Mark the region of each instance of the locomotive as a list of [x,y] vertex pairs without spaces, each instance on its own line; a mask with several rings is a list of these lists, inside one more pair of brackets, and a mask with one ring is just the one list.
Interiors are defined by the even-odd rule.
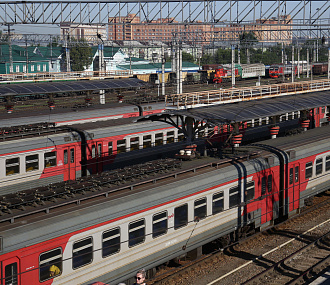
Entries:
[[[298,66],[296,61],[293,65],[289,63],[285,65],[281,64],[273,64],[266,67],[263,63],[247,64],[235,64],[235,78],[238,80],[246,79],[263,77],[278,78],[282,76],[291,76],[293,71],[295,76],[299,75],[298,74]],[[220,83],[230,81],[232,77],[232,73],[231,64],[208,64],[202,66],[202,70],[199,71],[201,75],[200,80],[208,81],[212,83]],[[328,63],[313,63],[312,72],[316,75],[320,75],[328,73]],[[300,63],[299,74],[307,74],[307,61],[301,61]]]
[[[102,188],[107,194],[90,200],[76,196],[72,205],[55,208],[45,212],[20,218],[22,211],[17,210],[17,217],[10,223],[6,222],[8,213],[3,213],[0,219],[1,263],[1,284],[89,284],[98,281],[112,284],[125,281],[141,268],[151,269],[171,259],[191,253],[198,252],[206,244],[215,240],[225,241],[236,240],[245,232],[261,230],[288,217],[299,213],[305,202],[312,197],[329,189],[330,183],[330,126],[322,126],[294,136],[277,138],[243,146],[237,150],[239,159],[234,155],[225,159],[207,156],[192,161],[182,162],[180,168],[152,175],[152,179],[144,176],[136,180],[117,185]],[[54,265],[58,270],[51,274]]]

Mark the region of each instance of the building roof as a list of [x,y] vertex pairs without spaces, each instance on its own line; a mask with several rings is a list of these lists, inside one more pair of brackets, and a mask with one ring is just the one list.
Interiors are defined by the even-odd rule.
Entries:
[[[109,58],[114,56],[120,49],[120,47],[110,46],[104,46],[103,50],[103,54],[105,58]],[[95,55],[96,51],[97,53],[98,48],[97,46],[93,46],[92,49],[93,54]]]
[[[51,58],[58,58],[63,52],[63,47],[53,47],[33,46],[23,47],[15,45],[12,45],[12,54],[13,62],[25,62],[28,60],[29,62],[38,61],[43,61],[48,60]],[[0,62],[9,62],[9,45],[5,44],[6,45],[0,45]]]

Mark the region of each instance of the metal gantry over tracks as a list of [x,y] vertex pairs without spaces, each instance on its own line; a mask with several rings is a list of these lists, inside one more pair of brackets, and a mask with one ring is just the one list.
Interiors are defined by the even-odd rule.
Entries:
[[166,109],[185,109],[230,103],[245,101],[289,95],[313,92],[325,90],[330,90],[330,79],[325,79],[323,80],[305,81],[290,83],[286,83],[266,85],[250,87],[234,88],[196,92],[179,94],[167,95],[165,96],[166,104]]

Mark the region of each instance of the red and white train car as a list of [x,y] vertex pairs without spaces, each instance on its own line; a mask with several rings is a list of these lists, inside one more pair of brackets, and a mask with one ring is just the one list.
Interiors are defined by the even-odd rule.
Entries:
[[[261,229],[297,213],[307,199],[330,188],[330,125],[306,131],[304,134],[264,141],[244,147],[256,154],[247,160],[227,161],[210,157],[183,163],[182,168],[162,177],[157,183],[156,175],[151,183],[131,185],[126,190],[116,191],[113,187],[107,197],[89,200],[75,205],[54,209],[49,212],[19,218],[20,213],[11,224],[7,222],[10,214],[4,213],[0,217],[1,285],[50,284],[90,284],[97,281],[113,284],[127,280],[140,268],[151,269],[173,258],[183,255],[219,238],[225,240],[236,238],[247,229]],[[50,271],[52,265],[58,268],[52,276]]]

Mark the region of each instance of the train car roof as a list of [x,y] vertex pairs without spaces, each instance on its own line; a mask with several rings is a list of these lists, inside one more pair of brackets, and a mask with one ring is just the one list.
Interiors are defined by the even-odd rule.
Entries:
[[91,91],[99,90],[120,89],[136,88],[144,86],[146,83],[140,79],[134,78],[126,78],[122,79],[115,79],[93,80],[66,81],[56,82],[29,83],[23,84],[22,83],[16,84],[0,84],[0,96],[9,96],[28,95],[47,94],[51,94],[68,92]]
[[[237,179],[237,169],[235,165],[235,160],[220,160],[216,158],[205,158],[203,159],[184,162],[182,168],[169,174],[170,180],[160,180],[156,183],[152,182],[138,185],[132,188],[130,184],[138,182],[130,182],[126,185],[114,186],[108,195],[93,196],[79,205],[73,201],[69,204],[52,210],[47,214],[41,211],[32,215],[19,218],[12,223],[4,222],[0,224],[0,230],[4,243],[3,248],[5,252],[12,251],[20,245],[31,245],[52,238],[90,227],[115,219],[139,212],[143,214],[143,210],[160,207],[170,201],[177,199],[182,199],[200,191],[223,183]],[[265,141],[257,145],[249,145],[253,149],[262,149],[262,146],[267,146],[276,151],[283,152],[294,148],[297,152],[306,150],[306,142],[309,146],[310,154],[322,152],[324,146],[319,142],[330,139],[330,126],[321,127],[293,137],[283,138]],[[239,166],[245,165],[247,175],[260,171],[260,167],[267,167],[268,163],[260,154],[273,153],[273,151],[264,149],[254,157],[244,160],[237,156]],[[178,179],[173,179],[174,172],[178,175]],[[189,171],[189,169],[201,169],[201,171]],[[180,177],[179,172],[186,174]],[[212,166],[208,169],[201,168]],[[155,175],[151,180],[155,181]],[[114,191],[117,186],[119,190]]]
[[[8,127],[29,124],[34,124],[42,122],[53,122],[57,125],[65,125],[75,123],[80,120],[82,123],[84,119],[95,119],[101,120],[113,115],[112,119],[122,118],[125,113],[135,112],[137,107],[131,104],[121,103],[108,103],[103,105],[99,104],[90,106],[85,108],[78,108],[74,109],[70,108],[55,108],[52,110],[47,109],[39,110],[34,110],[30,112],[14,112],[9,114],[4,112],[0,114],[0,127]],[[165,109],[165,102],[156,102],[154,103],[142,103],[141,106],[148,109],[148,111],[152,110]]]
[[[301,94],[281,96],[273,98],[269,98],[246,101],[203,107],[193,108],[182,110],[173,110],[166,116],[177,115],[192,117],[197,120],[206,122],[214,125],[248,121],[250,120],[260,118],[275,116],[297,111],[308,110],[318,107],[323,107],[328,105],[330,101],[330,90],[326,90],[322,91]],[[143,117],[146,119],[153,119],[157,120],[157,117],[164,116],[164,114],[156,114]]]

